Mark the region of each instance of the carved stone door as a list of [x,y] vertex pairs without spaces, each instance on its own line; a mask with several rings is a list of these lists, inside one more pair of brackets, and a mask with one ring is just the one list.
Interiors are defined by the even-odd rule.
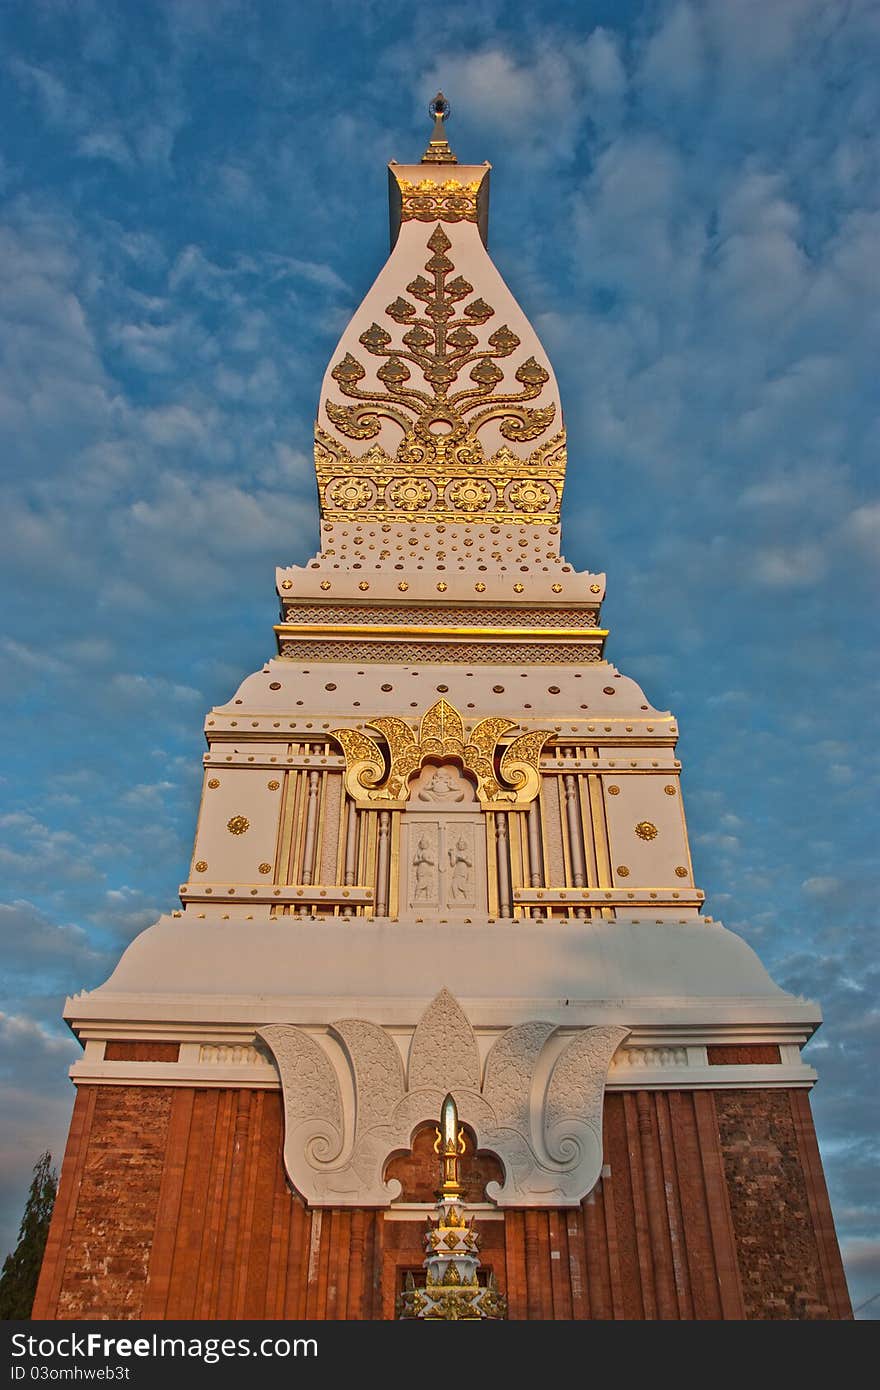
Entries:
[[478,806],[472,786],[454,765],[427,766],[413,785],[408,805],[402,819],[400,881],[401,907],[405,915],[426,919],[457,920],[485,914],[488,909],[484,818]]

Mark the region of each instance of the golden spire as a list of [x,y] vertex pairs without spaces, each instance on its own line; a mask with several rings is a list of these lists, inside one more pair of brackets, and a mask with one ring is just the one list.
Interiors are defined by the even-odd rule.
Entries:
[[447,1093],[442,1106],[440,1127],[435,1129],[436,1136],[434,1150],[441,1158],[441,1187],[438,1197],[441,1201],[454,1201],[461,1196],[463,1189],[460,1178],[460,1156],[465,1152],[464,1131],[459,1127],[457,1109],[453,1096]]
[[434,126],[428,146],[421,159],[421,163],[458,163],[457,158],[451,150],[446,136],[444,122],[450,114],[451,107],[440,90],[428,106],[429,113],[434,120]]

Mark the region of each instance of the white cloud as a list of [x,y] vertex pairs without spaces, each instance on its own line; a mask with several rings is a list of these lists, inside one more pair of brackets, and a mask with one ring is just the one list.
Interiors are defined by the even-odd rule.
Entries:
[[751,557],[749,569],[755,581],[759,584],[774,588],[795,588],[816,584],[825,576],[826,558],[820,549],[812,545],[790,545],[756,550]]
[[815,876],[804,880],[801,886],[805,892],[812,896],[822,898],[831,896],[841,891],[843,885],[836,876]]
[[705,76],[705,51],[699,23],[692,5],[678,2],[647,41],[639,75],[640,81],[673,96],[683,93],[692,93]]

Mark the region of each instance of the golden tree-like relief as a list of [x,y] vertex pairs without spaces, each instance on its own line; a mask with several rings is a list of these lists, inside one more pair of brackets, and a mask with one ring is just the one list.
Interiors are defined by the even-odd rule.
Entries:
[[326,399],[326,414],[340,432],[351,439],[366,440],[379,434],[383,417],[394,421],[404,434],[395,461],[406,466],[479,465],[485,455],[477,434],[490,420],[500,420],[499,430],[504,437],[517,443],[535,439],[546,431],[555,418],[556,406],[530,407],[526,403],[541,395],[550,373],[531,356],[514,371],[516,390],[505,392],[497,390],[506,377],[498,361],[510,357],[521,343],[519,337],[504,323],[491,333],[484,347],[474,329],[485,325],[496,311],[479,296],[456,308],[473,294],[473,286],[459,274],[447,254],[452,243],[438,222],[426,245],[432,254],[423,267],[431,278],[419,274],[406,288],[413,301],[400,296],[385,309],[388,317],[405,330],[400,336],[375,322],[360,335],[360,344],[383,364],[375,371],[383,389],[366,389],[361,385],[368,373],[362,362],[348,352],[330,373],[350,405]]
[[407,722],[394,716],[373,717],[367,725],[384,737],[387,754],[373,738],[357,730],[341,728],[329,731],[342,747],[346,758],[345,787],[351,797],[360,803],[401,802],[407,799],[409,781],[427,759],[457,758],[474,775],[480,804],[490,807],[494,805],[525,806],[532,801],[540,788],[540,755],[545,742],[552,736],[553,730],[537,730],[521,735],[503,749],[497,775],[495,760],[500,739],[518,722],[499,715],[482,719],[467,732],[461,715],[454,705],[441,698],[426,711],[420,722],[418,736]]

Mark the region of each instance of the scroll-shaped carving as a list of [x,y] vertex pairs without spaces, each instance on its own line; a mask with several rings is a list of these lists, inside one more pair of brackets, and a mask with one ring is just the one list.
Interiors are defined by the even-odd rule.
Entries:
[[495,762],[500,738],[517,723],[505,717],[490,717],[477,722],[468,735],[460,711],[442,698],[429,707],[421,719],[418,737],[407,722],[395,716],[379,716],[369,721],[369,726],[384,736],[388,749],[388,772],[384,777],[384,761],[378,744],[364,734],[348,729],[335,729],[330,732],[342,746],[346,760],[345,786],[351,797],[365,805],[377,802],[400,802],[406,798],[410,778],[427,758],[458,758],[466,770],[476,779],[479,800],[484,809],[501,803],[514,808],[527,806],[537,794],[540,786],[539,766],[542,747],[552,735],[552,730],[536,730],[520,736],[500,756],[501,781],[496,775]]
[[494,1043],[487,1057],[484,1096],[492,1107],[499,1126],[509,1126],[526,1135],[530,1130],[530,1098],[533,1074],[538,1057],[555,1026],[551,1023],[536,1021],[510,1028]]
[[383,1121],[405,1094],[405,1082],[402,1058],[394,1040],[378,1025],[355,1019],[347,1019],[334,1024],[334,1030],[343,1040],[352,1062],[355,1078],[357,1107],[356,1116],[356,1137],[378,1122]]
[[390,758],[390,768],[388,778],[381,790],[370,793],[370,799],[395,800],[404,797],[409,776],[420,767],[422,761],[419,744],[409,726],[400,717],[388,716],[370,720],[370,727],[377,729],[387,740]]
[[335,1071],[326,1053],[306,1032],[289,1025],[269,1025],[256,1032],[273,1053],[282,1082],[285,1110],[285,1162],[290,1173],[302,1156],[310,1165],[322,1166],[338,1159],[343,1147],[343,1119],[339,1085]]
[[[429,1005],[413,1034],[407,1078],[394,1039],[376,1024],[356,1019],[341,1020],[333,1028],[343,1047],[331,1056],[303,1031],[283,1024],[265,1027],[258,1033],[272,1050],[282,1082],[286,1121],[284,1160],[292,1183],[311,1205],[386,1206],[401,1193],[398,1181],[383,1179],[388,1157],[410,1147],[416,1126],[434,1116],[447,1093],[454,1094],[462,1121],[475,1131],[478,1147],[496,1152],[504,1167],[504,1183],[487,1185],[487,1195],[501,1207],[576,1205],[598,1181],[602,1159],[601,1111],[606,1075],[613,1052],[629,1031],[621,1027],[584,1028],[558,1052],[545,1089],[546,1049],[559,1049],[555,1024],[536,1020],[509,1029],[494,1044],[487,1059],[485,1083],[481,1092],[479,1051],[473,1029],[456,999],[444,988]],[[355,1091],[354,1121],[344,1137],[341,1094]],[[337,1076],[333,1062],[349,1071]]]
[[550,731],[537,730],[522,735],[511,743],[502,756],[500,766],[501,774],[517,791],[518,802],[527,804],[533,800],[540,788],[540,757],[543,747],[550,735]]
[[385,765],[381,750],[374,740],[359,731],[350,729],[338,729],[333,731],[333,735],[343,747],[346,763],[344,782],[347,793],[355,800],[362,799],[366,790],[374,787],[384,777]]
[[480,1091],[480,1063],[478,1046],[471,1026],[455,998],[444,987],[431,1003],[417,1026],[412,1040],[409,1067],[409,1087],[410,1091],[447,1085],[447,1091],[455,1091],[457,1087]]
[[605,1081],[613,1053],[628,1034],[628,1029],[616,1025],[586,1029],[569,1043],[554,1065],[548,1086],[544,1115],[546,1146],[551,1157],[560,1162],[567,1162],[580,1153],[583,1144],[591,1139],[601,1153],[602,1109]]

